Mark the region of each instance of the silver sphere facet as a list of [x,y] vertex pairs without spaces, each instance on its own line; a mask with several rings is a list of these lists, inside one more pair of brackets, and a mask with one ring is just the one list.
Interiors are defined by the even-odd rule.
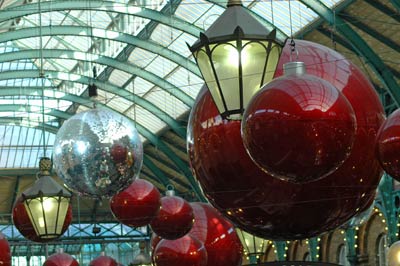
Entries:
[[84,196],[99,198],[110,197],[129,186],[138,175],[142,165],[143,157],[143,151],[142,144],[134,124],[127,118],[113,111],[98,109],[93,109],[76,114],[68,119],[59,130],[55,139],[53,160],[54,164],[54,168],[59,177],[64,181],[66,186],[72,190]]

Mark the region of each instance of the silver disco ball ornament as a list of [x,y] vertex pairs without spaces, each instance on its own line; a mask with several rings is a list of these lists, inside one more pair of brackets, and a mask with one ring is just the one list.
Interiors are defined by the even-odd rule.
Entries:
[[143,151],[142,144],[136,129],[133,123],[125,117],[113,111],[98,109],[93,109],[76,114],[68,119],[59,130],[55,139],[53,160],[55,170],[59,177],[64,181],[66,186],[80,195],[97,198],[110,197],[129,186],[138,175],[142,165],[143,157]]

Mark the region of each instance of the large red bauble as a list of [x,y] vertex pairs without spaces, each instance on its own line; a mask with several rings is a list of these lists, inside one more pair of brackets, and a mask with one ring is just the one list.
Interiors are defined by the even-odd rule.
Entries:
[[180,238],[189,232],[192,227],[194,220],[194,215],[193,210],[189,203],[181,197],[175,196],[166,196],[161,198],[161,208],[157,216],[152,220],[150,224],[152,229],[156,234],[162,238],[171,240]]
[[198,240],[194,236],[186,235],[176,240],[170,240],[164,239],[159,242],[154,252],[154,260],[156,266],[207,266],[207,252],[203,244]]
[[43,265],[44,266],[79,266],[79,264],[76,259],[69,254],[60,252],[62,253],[57,253],[52,255],[47,258]]
[[[30,220],[27,212],[24,205],[21,196],[16,201],[13,208],[12,216],[13,222],[15,226],[22,235],[26,238],[32,241],[42,243],[48,242],[53,240],[57,238],[48,238],[38,237],[32,224]],[[62,234],[67,230],[72,221],[72,208],[70,203],[64,222],[62,230]]]
[[240,266],[242,262],[242,254],[243,248],[235,229],[231,222],[221,215],[222,214],[209,204],[203,203],[195,202],[190,204],[194,210],[195,220],[192,228],[189,233],[190,235],[195,237],[204,244],[207,251],[208,259],[207,266]]
[[3,234],[1,232],[0,235],[0,265],[5,266],[11,266],[11,253],[9,244],[7,240]]
[[356,120],[354,112],[350,104],[344,95],[328,82],[315,76],[306,74],[295,75],[291,74],[276,78],[262,88],[250,101],[243,116],[241,127],[244,146],[255,163],[265,171],[275,177],[297,183],[304,183],[316,180],[324,177],[336,170],[344,161],[349,156],[354,140],[356,128]]
[[157,188],[151,183],[142,179],[136,179],[129,187],[115,195],[111,198],[110,205],[113,214],[120,222],[128,226],[135,227],[145,226],[150,223],[153,218],[156,217],[160,209],[161,204],[160,200],[161,196]]
[[[337,227],[344,223],[367,205],[374,196],[382,171],[374,153],[374,144],[377,132],[384,119],[383,108],[371,84],[358,68],[338,53],[321,45],[301,40],[295,40],[299,56],[299,61],[305,62],[309,74],[325,79],[343,93],[351,104],[356,116],[357,130],[352,150],[347,160],[333,173],[322,179],[305,184],[296,184],[274,178],[264,172],[254,164],[246,152],[240,135],[240,121],[230,121],[222,119],[209,93],[205,89],[200,93],[192,110],[188,126],[188,148],[192,169],[205,194],[212,204],[239,227],[257,236],[272,240],[297,239],[312,237]],[[287,43],[282,53],[276,76],[282,76],[282,64],[290,61],[290,48]]]
[[89,266],[116,266],[119,264],[113,258],[105,255],[102,255],[94,259],[90,262]]
[[385,172],[400,182],[400,117],[400,110],[396,110],[396,111],[392,113],[382,125],[378,133],[376,150],[377,152],[377,156]]

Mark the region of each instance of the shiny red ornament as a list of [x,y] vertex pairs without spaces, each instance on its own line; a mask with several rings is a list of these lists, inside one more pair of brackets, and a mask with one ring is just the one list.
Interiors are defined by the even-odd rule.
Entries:
[[110,150],[110,154],[112,159],[115,163],[122,163],[126,161],[127,160],[128,152],[127,148],[123,145],[116,143],[114,144],[113,144]]
[[400,117],[400,109],[399,109],[389,115],[387,119],[382,125],[378,133],[376,148],[378,160],[379,160],[383,168],[386,172],[388,174],[396,180],[400,181]]
[[356,128],[356,120],[354,112],[350,104],[344,95],[328,82],[315,76],[306,74],[287,74],[269,82],[250,100],[242,119],[241,129],[244,146],[255,163],[269,174],[280,179],[298,183],[304,183],[316,180],[324,177],[336,170],[349,156],[354,141]]
[[208,259],[207,266],[238,266],[242,265],[242,254],[243,248],[235,229],[231,222],[226,219],[222,214],[209,204],[203,203],[195,202],[190,204],[194,210],[195,220],[192,228],[189,233],[192,237],[193,236],[203,243],[207,251]]
[[111,210],[118,221],[128,226],[137,227],[148,225],[154,217],[156,217],[160,209],[161,203],[159,190],[151,183],[142,179],[137,179],[127,188],[112,197],[110,203]]
[[9,244],[7,240],[3,234],[1,232],[0,235],[0,265],[3,266],[11,266],[11,253]]
[[[21,196],[16,201],[14,205],[12,215],[13,223],[20,233],[26,238],[32,241],[42,243],[48,242],[53,240],[57,238],[46,238],[38,237],[34,228],[30,220],[27,212],[24,205]],[[70,203],[64,222],[62,230],[62,234],[67,230],[72,221],[72,208]]]
[[207,252],[203,244],[198,240],[194,236],[187,235],[175,240],[170,240],[164,239],[159,242],[154,252],[155,266],[207,266]]
[[76,259],[69,254],[61,252],[59,252],[48,257],[44,263],[43,266],[79,266],[79,264]]
[[[257,236],[272,240],[299,239],[312,237],[340,226],[371,202],[380,179],[382,171],[374,153],[374,145],[377,132],[384,119],[384,111],[379,99],[370,82],[355,65],[338,53],[324,46],[303,40],[295,40],[298,53],[298,60],[305,62],[309,74],[317,76],[328,81],[346,96],[356,115],[357,129],[352,150],[347,160],[333,173],[322,179],[305,184],[297,184],[277,179],[267,174],[254,164],[246,152],[242,140],[240,130],[240,121],[230,121],[222,119],[208,91],[202,90],[193,106],[188,125],[188,148],[192,169],[210,203],[239,227]],[[276,74],[277,77],[282,75],[282,64],[290,61],[290,48],[287,43],[282,53]]]
[[94,259],[90,262],[89,266],[117,266],[118,264],[116,260],[111,257],[104,255],[102,255]]
[[189,203],[181,197],[175,196],[166,196],[161,198],[161,208],[157,216],[151,221],[150,225],[152,229],[156,234],[162,238],[171,240],[179,238],[183,236],[189,232],[194,222],[194,215],[193,210]]

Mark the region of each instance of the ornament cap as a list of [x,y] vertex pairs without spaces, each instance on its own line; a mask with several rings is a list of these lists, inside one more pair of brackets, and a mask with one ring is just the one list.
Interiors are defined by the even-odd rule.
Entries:
[[165,192],[166,197],[167,196],[175,196],[175,191],[172,189],[168,190]]
[[286,75],[302,75],[306,74],[306,67],[304,62],[298,61],[294,61],[296,62],[291,62],[285,63],[283,66],[285,76]]

